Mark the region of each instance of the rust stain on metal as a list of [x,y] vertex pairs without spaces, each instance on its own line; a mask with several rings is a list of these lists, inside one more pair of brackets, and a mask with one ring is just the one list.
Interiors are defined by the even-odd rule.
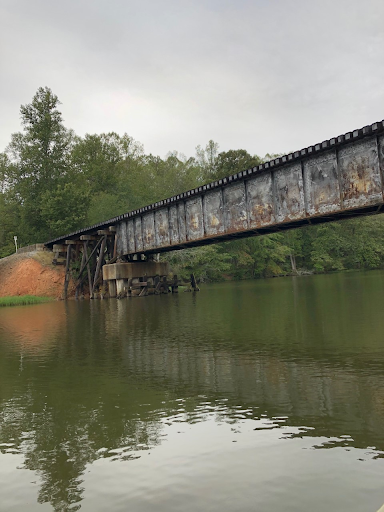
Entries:
[[272,176],[270,172],[268,172],[251,179],[246,182],[247,196],[247,205],[249,220],[249,228],[257,228],[266,225],[273,224],[275,221],[273,201]]
[[201,196],[186,201],[185,205],[186,215],[186,224],[188,240],[195,240],[204,237],[203,213],[202,204],[202,200]]
[[381,179],[380,175],[377,144],[375,138],[361,141],[340,149],[339,154],[340,175],[342,187],[342,195],[345,208],[352,208],[368,204],[374,204],[382,200]]
[[218,191],[209,192],[205,194],[203,201],[204,222],[205,230],[206,235],[213,235],[223,233],[225,229],[224,226],[223,203],[222,198],[222,194],[221,190],[216,190]]
[[152,249],[155,245],[155,231],[154,214],[153,212],[149,212],[142,217],[143,244],[144,250],[148,250]]
[[123,253],[126,254],[127,254],[129,250],[128,247],[128,241],[127,228],[127,224],[126,222],[122,222],[121,225],[121,231],[122,245]]
[[143,251],[142,229],[141,217],[135,217],[134,221],[135,241],[136,251],[139,252]]
[[117,226],[116,230],[117,244],[117,254],[120,254],[118,255],[124,254],[123,250],[122,235],[122,224],[124,223],[119,223]]
[[228,185],[223,189],[224,207],[225,230],[230,232],[242,230],[246,230],[248,226],[246,198],[245,193],[245,184],[243,182],[232,185]]
[[134,226],[134,222],[132,219],[127,222],[127,227],[128,243],[129,253],[134,253],[135,251],[135,237]]
[[177,206],[171,206],[169,209],[169,223],[170,243],[173,244],[178,244],[179,242],[178,216],[177,211]]
[[304,163],[304,172],[305,194],[307,205],[307,214],[312,215],[334,212],[341,208],[340,195],[340,191],[337,173],[337,160],[335,150],[312,158]]
[[187,239],[187,232],[185,218],[185,207],[183,202],[182,202],[177,205],[178,224],[179,238],[179,242],[182,243],[186,241]]
[[156,244],[160,247],[164,246],[168,246],[170,242],[169,226],[168,215],[168,210],[166,207],[155,212],[156,237]]
[[302,176],[300,164],[295,164],[278,170],[274,173],[276,200],[276,218],[277,222],[288,222],[305,216],[304,197],[304,193]]

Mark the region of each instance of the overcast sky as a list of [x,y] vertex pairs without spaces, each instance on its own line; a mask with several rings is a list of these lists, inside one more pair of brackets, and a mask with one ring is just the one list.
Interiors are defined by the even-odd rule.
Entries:
[[172,149],[192,157],[198,144],[205,145],[210,138],[219,143],[221,151],[242,148],[254,154],[295,150],[384,118],[384,0],[378,0],[82,0],[0,0],[0,121],[0,151],[4,150],[12,133],[21,130],[19,112],[20,104],[29,103],[39,86],[49,86],[60,99],[65,125],[80,135],[113,131],[127,133],[144,144],[145,151],[163,156]]

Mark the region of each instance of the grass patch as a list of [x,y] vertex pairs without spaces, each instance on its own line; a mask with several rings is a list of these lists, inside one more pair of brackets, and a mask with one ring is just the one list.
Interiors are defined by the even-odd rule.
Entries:
[[24,296],[20,296],[0,297],[0,307],[11,306],[30,305],[34,304],[38,304],[52,301],[53,299],[49,298],[30,295],[26,295]]

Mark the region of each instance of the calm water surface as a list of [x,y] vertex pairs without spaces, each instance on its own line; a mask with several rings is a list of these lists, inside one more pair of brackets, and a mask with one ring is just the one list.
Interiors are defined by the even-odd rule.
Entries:
[[0,310],[0,510],[8,512],[51,510],[62,511],[194,511],[376,512],[384,502],[384,271],[268,280],[203,286],[200,293],[104,301],[56,303]]

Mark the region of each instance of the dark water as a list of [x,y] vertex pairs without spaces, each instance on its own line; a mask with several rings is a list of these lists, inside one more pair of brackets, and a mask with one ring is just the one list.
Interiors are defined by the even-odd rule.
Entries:
[[376,512],[384,502],[384,271],[270,280],[203,286],[201,293],[104,301],[57,303],[0,310],[0,511],[76,510],[89,511],[228,511]]

